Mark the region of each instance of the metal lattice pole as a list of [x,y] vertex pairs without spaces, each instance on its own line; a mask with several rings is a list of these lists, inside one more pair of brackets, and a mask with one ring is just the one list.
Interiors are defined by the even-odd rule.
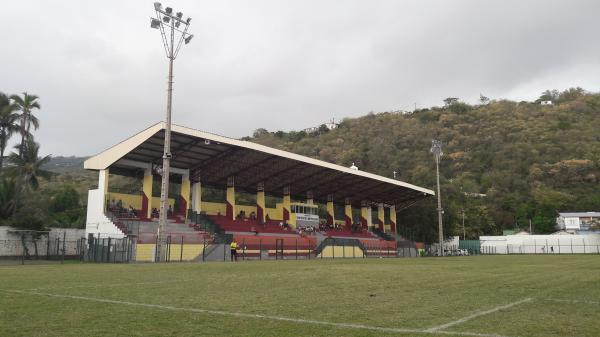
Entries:
[[[166,262],[166,239],[165,230],[168,218],[169,204],[168,205],[170,163],[171,155],[170,151],[171,135],[172,98],[173,86],[173,63],[183,43],[188,44],[193,36],[187,32],[191,19],[182,20],[183,14],[180,12],[174,13],[172,7],[167,7],[163,9],[161,3],[155,2],[154,7],[156,13],[156,17],[151,19],[150,27],[156,29],[160,29],[162,40],[169,63],[168,78],[167,103],[165,126],[165,131],[163,159],[162,168],[158,171],[162,176],[159,221],[157,232],[155,262]],[[169,32],[168,38],[165,30]]]

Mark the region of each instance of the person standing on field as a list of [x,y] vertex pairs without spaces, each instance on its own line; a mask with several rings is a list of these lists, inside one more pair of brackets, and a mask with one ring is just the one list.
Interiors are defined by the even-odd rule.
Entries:
[[237,253],[238,245],[235,239],[231,242],[230,246],[231,254],[231,261],[233,262],[234,260],[237,261]]

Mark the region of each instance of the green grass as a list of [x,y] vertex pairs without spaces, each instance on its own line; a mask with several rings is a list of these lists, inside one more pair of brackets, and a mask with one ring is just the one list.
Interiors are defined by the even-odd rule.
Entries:
[[[531,301],[476,317],[444,329],[441,333],[457,332],[456,337],[470,333],[511,336],[600,336],[600,256],[487,256],[447,258],[285,261],[191,264],[140,264],[136,265],[78,264],[0,267],[0,335],[9,336],[354,336],[435,336],[422,330],[455,321],[473,314],[529,298]],[[357,324],[373,327],[410,329],[417,331],[401,332],[278,320],[267,318],[229,316],[235,312],[337,323]],[[222,314],[191,311],[188,309],[204,309],[226,312]],[[181,309],[142,306],[138,304],[153,304]],[[98,300],[110,300],[130,303],[102,302]],[[554,300],[583,301],[579,302],[559,302]]]

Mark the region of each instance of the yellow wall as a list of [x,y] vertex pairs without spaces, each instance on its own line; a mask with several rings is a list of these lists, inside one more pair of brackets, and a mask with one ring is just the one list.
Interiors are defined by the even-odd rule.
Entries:
[[282,220],[283,216],[282,209],[282,207],[280,203],[279,202],[276,206],[276,208],[265,208],[266,212],[265,212],[269,217],[270,220]]
[[[235,203],[235,187],[231,186],[229,187],[227,187],[226,194],[226,199],[228,203],[232,205],[233,214],[231,215],[233,216],[232,219],[235,219],[235,217],[238,213],[237,207]],[[227,214],[222,214],[225,215]]]
[[[107,194],[109,195],[108,200],[115,200],[116,203],[119,200],[121,200],[124,208],[128,208],[130,204],[134,209],[141,209],[142,205],[142,195],[127,194],[121,193],[111,192]],[[160,197],[153,197],[150,204],[158,209],[160,204]],[[171,198],[168,199],[170,206],[174,207],[175,200]]]
[[353,220],[352,209],[352,205],[348,204],[346,204],[345,207],[345,216],[349,218],[352,224]]
[[[160,197],[152,197],[152,203],[150,204],[154,205],[152,206],[158,209],[160,208]],[[171,198],[168,199],[168,203],[174,210],[175,199]]]
[[240,211],[245,211],[245,214],[247,218],[250,214],[250,213],[255,212],[256,215],[256,206],[237,205],[236,204],[236,209],[237,213],[235,214],[233,215],[237,216],[237,214],[239,214]]
[[359,247],[353,246],[327,246],[323,249],[322,253],[317,256],[318,258],[322,257],[327,258],[355,258],[353,257],[359,258],[363,258],[363,251]]
[[263,209],[263,212],[262,219],[257,219],[263,223],[264,223],[266,214],[265,191],[258,191],[256,197],[257,206],[261,206],[259,207]]
[[[200,256],[203,252],[204,246],[201,244],[183,244],[183,256],[181,256],[181,244],[172,243],[170,247],[170,261],[179,261],[181,257],[185,261],[190,261],[195,259]],[[136,261],[141,262],[154,262],[153,258],[155,246],[155,244],[138,244],[136,254]]]
[[181,188],[181,192],[180,192],[182,197],[186,202],[186,212],[187,214],[187,210],[191,208],[190,195],[191,190],[191,186],[188,174],[184,175],[183,174]]
[[115,200],[115,203],[119,201],[120,200],[122,201],[122,205],[124,208],[128,208],[130,204],[134,209],[141,209],[142,203],[142,199],[141,195],[136,195],[119,193],[109,192],[108,195],[108,200],[113,201],[111,200]]
[[[143,190],[144,194],[148,197],[148,207],[146,217],[149,218],[151,217],[152,209],[154,207],[152,201],[153,201],[151,195],[152,197],[153,177],[151,169],[147,169],[144,174],[143,183]],[[139,210],[140,208],[141,210],[141,204],[140,206]]]
[[371,220],[368,213],[369,208],[367,207],[361,207],[361,217],[367,220],[367,225],[370,225]]
[[336,223],[335,218],[334,204],[333,201],[328,201],[326,205],[326,209],[328,214],[331,215],[332,218],[334,223]]
[[224,216],[226,215],[226,205],[225,203],[221,203],[209,202],[202,201],[201,204],[201,210],[205,212],[206,214],[211,215],[216,215],[219,213]]

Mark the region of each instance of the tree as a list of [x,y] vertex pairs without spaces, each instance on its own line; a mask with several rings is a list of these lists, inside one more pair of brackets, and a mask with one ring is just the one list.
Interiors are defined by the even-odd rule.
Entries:
[[34,95],[30,95],[26,92],[24,92],[22,97],[17,95],[13,95],[10,97],[14,102],[19,110],[21,111],[20,120],[20,125],[21,141],[19,151],[20,156],[24,155],[23,154],[23,147],[27,138],[31,137],[30,128],[32,124],[35,130],[37,130],[39,126],[39,121],[36,116],[33,115],[33,109],[40,109],[40,105],[38,101],[38,96]]
[[51,157],[50,155],[39,157],[39,144],[35,142],[32,138],[27,138],[23,146],[20,146],[21,151],[20,155],[14,152],[10,155],[9,160],[15,166],[11,168],[13,176],[18,178],[17,183],[22,183],[21,188],[26,189],[31,189],[36,190],[39,186],[39,178],[49,179],[52,173],[41,168],[50,161]]
[[482,94],[480,94],[480,99],[479,99],[481,104],[484,105],[488,103],[489,103],[490,99]]
[[11,102],[8,96],[1,92],[0,93],[0,171],[3,166],[4,152],[7,144],[10,138],[14,133],[19,131],[19,127],[17,123],[19,116],[15,111],[17,110],[17,106]]
[[264,135],[270,134],[269,133],[269,131],[267,129],[263,128],[258,128],[260,129],[256,129],[253,133],[253,138],[258,138]]
[[443,100],[443,101],[447,107],[453,104],[458,102],[459,98],[453,97],[449,97]]
[[0,219],[7,219],[11,217],[14,213],[16,209],[16,204],[15,200],[16,192],[16,185],[14,179],[4,177],[0,182]]

